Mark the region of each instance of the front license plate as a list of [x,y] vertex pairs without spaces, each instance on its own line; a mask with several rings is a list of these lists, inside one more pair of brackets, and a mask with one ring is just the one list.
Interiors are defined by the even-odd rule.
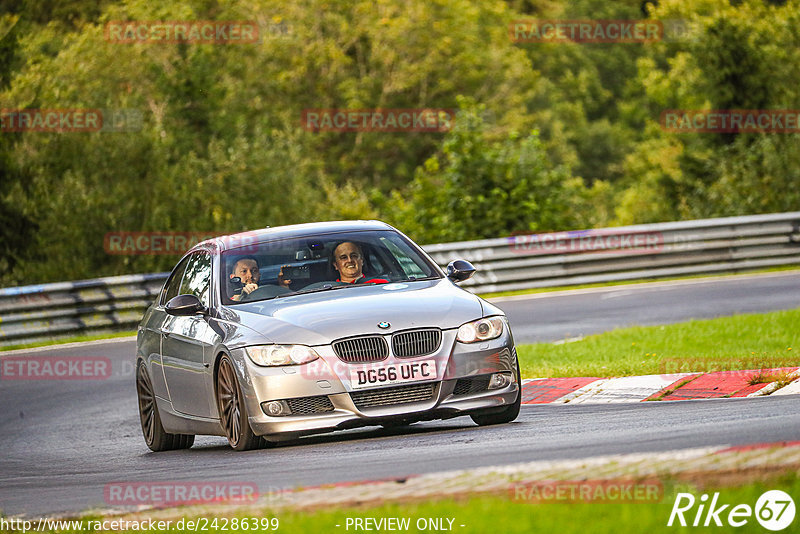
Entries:
[[405,362],[387,365],[367,365],[357,369],[350,369],[350,375],[351,387],[355,389],[385,385],[433,380],[437,378],[436,364],[435,360],[422,360],[424,361]]

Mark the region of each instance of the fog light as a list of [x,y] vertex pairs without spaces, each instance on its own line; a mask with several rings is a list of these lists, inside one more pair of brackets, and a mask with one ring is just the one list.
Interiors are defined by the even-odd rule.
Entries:
[[512,379],[511,373],[495,373],[491,376],[488,388],[489,390],[505,388],[511,383]]
[[291,411],[288,405],[285,401],[270,401],[262,403],[262,408],[267,415],[272,416],[278,416],[289,415]]

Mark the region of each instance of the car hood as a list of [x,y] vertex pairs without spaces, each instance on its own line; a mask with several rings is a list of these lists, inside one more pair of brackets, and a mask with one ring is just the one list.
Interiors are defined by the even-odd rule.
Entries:
[[[294,343],[312,345],[325,345],[336,339],[356,335],[380,333],[384,334],[407,329],[424,327],[455,328],[468,321],[480,318],[483,314],[480,298],[456,286],[446,279],[439,280],[369,285],[298,295],[239,305],[228,308],[242,326],[251,329],[275,343]],[[390,324],[389,328],[381,329],[376,325],[384,321]]]

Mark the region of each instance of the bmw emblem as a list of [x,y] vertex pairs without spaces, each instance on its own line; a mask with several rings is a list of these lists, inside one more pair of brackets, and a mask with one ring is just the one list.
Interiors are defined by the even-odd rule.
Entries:
[[391,326],[389,322],[383,321],[382,321],[378,323],[377,326],[382,329],[387,329]]

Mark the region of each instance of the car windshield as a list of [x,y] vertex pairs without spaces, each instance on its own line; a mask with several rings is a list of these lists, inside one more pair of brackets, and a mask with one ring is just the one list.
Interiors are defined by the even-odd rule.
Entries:
[[277,240],[227,250],[222,255],[221,285],[223,302],[227,304],[243,303],[313,292],[395,282],[407,282],[441,277],[441,273],[409,240],[395,230],[334,233]]

